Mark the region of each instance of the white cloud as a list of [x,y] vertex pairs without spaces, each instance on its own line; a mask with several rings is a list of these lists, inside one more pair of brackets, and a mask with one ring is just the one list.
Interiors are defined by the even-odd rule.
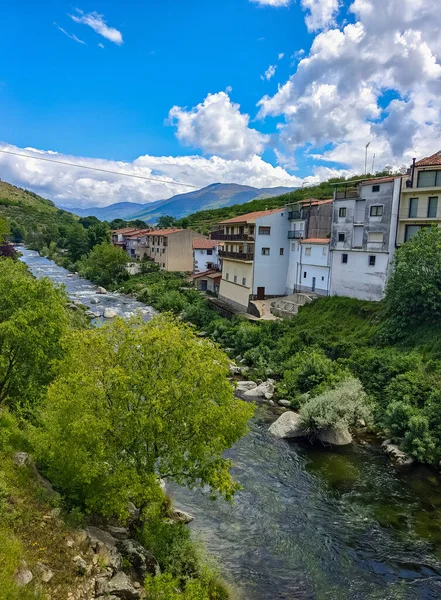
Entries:
[[103,206],[122,201],[145,203],[193,190],[183,185],[174,185],[175,182],[201,187],[217,182],[246,184],[257,187],[275,187],[279,186],[294,187],[302,185],[302,179],[291,175],[280,166],[274,167],[256,155],[243,160],[229,160],[214,156],[210,158],[195,156],[169,157],[144,155],[130,163],[101,159],[71,156],[30,148],[20,148],[0,142],[0,149],[61,161],[76,163],[91,167],[165,180],[165,183],[132,178],[124,176],[93,171],[79,167],[74,167],[9,155],[0,153],[0,167],[3,180],[32,190],[62,206]]
[[270,65],[263,75],[262,74],[261,78],[263,81],[265,79],[269,81],[275,74],[276,70],[276,66],[274,65]]
[[76,9],[78,15],[69,15],[74,22],[87,25],[93,29],[97,33],[112,42],[118,45],[122,45],[123,43],[122,33],[115,28],[107,26],[103,16],[96,12],[86,13],[79,9]]
[[327,28],[335,24],[335,17],[339,9],[339,0],[301,0],[302,8],[310,12],[305,19],[306,24],[309,31],[314,31]]
[[104,44],[100,43],[98,43],[98,47],[101,47],[99,48],[104,49],[105,48]]
[[215,154],[224,158],[246,160],[257,154],[261,154],[269,140],[269,137],[249,127],[249,115],[240,112],[240,106],[232,102],[229,96],[225,91],[212,94],[208,94],[204,101],[191,109],[175,106],[169,111],[169,122],[177,127],[176,136],[183,144],[201,149],[206,154]]
[[76,42],[81,44],[86,45],[86,42],[85,42],[77,37],[76,35],[68,33],[66,30],[54,23],[59,30],[65,35]]
[[278,54],[278,60],[280,60],[284,58],[285,54],[282,52]]
[[354,0],[343,17],[353,21],[340,29],[333,22],[339,5],[332,0],[303,0],[302,5],[308,12],[306,19],[309,29],[322,28],[316,36],[308,53],[301,58],[293,75],[278,90],[274,96],[264,96],[259,103],[259,117],[283,116],[285,120],[278,128],[281,156],[291,155],[295,150],[314,150],[316,159],[339,162],[359,171],[364,168],[364,146],[371,140],[370,153],[376,152],[376,164],[379,169],[387,163],[400,166],[409,162],[413,156],[423,156],[437,150],[441,136],[441,18],[438,0]]
[[291,0],[249,0],[262,6],[283,7],[284,7],[288,6],[291,2]]

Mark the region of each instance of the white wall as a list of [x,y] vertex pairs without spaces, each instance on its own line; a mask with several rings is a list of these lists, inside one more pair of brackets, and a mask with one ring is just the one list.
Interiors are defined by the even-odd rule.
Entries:
[[219,264],[218,252],[218,248],[213,248],[211,255],[207,254],[207,249],[194,249],[194,273],[200,273],[204,272],[209,269],[208,263]]
[[[256,295],[258,287],[264,287],[266,296],[284,296],[286,288],[286,283],[289,260],[290,242],[288,238],[289,223],[288,218],[288,210],[285,210],[268,216],[256,218],[256,229],[253,284],[253,294]],[[271,227],[271,231],[270,235],[259,235],[259,226]],[[270,256],[262,255],[262,248],[270,248]],[[283,248],[283,257],[280,253],[280,248]]]
[[[315,276],[315,293],[323,295],[327,295],[329,292],[330,253],[329,244],[313,244],[301,243],[301,254],[299,270],[298,291],[313,291],[313,279]],[[306,254],[308,248],[312,249],[310,255]]]
[[289,240],[289,262],[287,270],[286,287],[286,294],[289,295],[293,293],[296,289],[296,287],[299,277],[299,271],[301,250],[301,246],[300,241]]
[[[388,270],[389,256],[387,253],[379,253],[359,251],[354,251],[346,252],[349,260],[346,264],[342,264],[342,255],[345,251],[335,250],[332,252],[331,279],[331,295],[347,296],[367,300],[372,300],[377,301],[383,299]],[[368,259],[370,255],[376,255],[376,262],[375,266],[369,266]]]

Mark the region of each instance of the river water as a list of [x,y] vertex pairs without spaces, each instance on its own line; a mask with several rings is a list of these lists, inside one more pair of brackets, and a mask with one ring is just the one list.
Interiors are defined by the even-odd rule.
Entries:
[[[236,496],[234,504],[211,500],[205,492],[170,486],[177,505],[196,516],[191,526],[195,537],[202,540],[210,556],[214,557],[227,581],[231,582],[238,598],[250,600],[356,600],[441,599],[441,481],[434,472],[421,466],[399,470],[392,466],[376,443],[356,444],[333,451],[272,438],[267,431],[275,416],[268,408],[260,407],[250,425],[250,432],[227,453],[234,463],[233,475],[243,488]],[[124,296],[115,294],[95,296],[96,286],[76,276],[70,277],[65,269],[29,250],[21,249],[24,261],[35,276],[49,276],[56,284],[65,284],[68,295],[74,300],[80,300],[100,314],[104,306],[112,307],[123,316],[128,316],[140,309],[148,320],[154,313],[153,309]],[[90,303],[97,296],[101,304]]]

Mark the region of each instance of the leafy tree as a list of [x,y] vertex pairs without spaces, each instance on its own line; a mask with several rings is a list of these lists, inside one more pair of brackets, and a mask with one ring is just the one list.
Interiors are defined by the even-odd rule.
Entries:
[[116,283],[120,283],[129,277],[126,267],[128,260],[127,254],[121,248],[115,247],[107,242],[103,242],[93,248],[89,255],[78,263],[78,270],[81,275],[91,280],[100,285],[106,286]]
[[104,242],[110,241],[109,236],[109,231],[108,227],[105,223],[97,221],[97,223],[90,225],[87,229],[87,233],[89,245],[91,249],[95,246]]
[[7,405],[16,410],[20,408],[30,411],[45,391],[45,387],[51,380],[54,374],[54,361],[61,356],[60,338],[65,333],[68,322],[64,305],[67,299],[62,291],[54,287],[47,278],[37,280],[31,277],[23,264],[9,259],[0,259],[0,406]]
[[387,286],[386,300],[387,316],[389,327],[395,335],[400,335],[400,330],[416,324],[441,322],[441,229],[433,225],[433,227],[421,229],[412,239],[397,250],[394,261],[394,269]]
[[108,515],[127,516],[127,501],[131,500],[142,509],[148,502],[148,495],[158,476],[173,479],[180,484],[208,486],[212,491],[230,499],[238,487],[229,474],[231,462],[222,455],[246,430],[246,424],[253,411],[250,405],[234,398],[232,388],[227,379],[228,358],[209,341],[196,338],[190,329],[164,317],[159,317],[146,324],[138,320],[127,323],[121,319],[100,328],[78,332],[66,338],[67,356],[61,364],[58,379],[49,387],[48,398],[42,416],[42,429],[37,439],[37,452],[51,481],[70,498],[82,504],[86,509]]
[[27,233],[27,232],[26,228],[22,225],[13,220],[10,224],[10,231],[11,239],[13,243],[19,243],[23,242],[26,237]]
[[172,226],[175,224],[176,220],[173,216],[165,215],[158,218],[157,225],[160,229],[173,227]]
[[80,224],[76,224],[70,228],[67,235],[66,246],[70,259],[74,262],[79,260],[89,252],[90,247],[88,233]]
[[6,242],[6,238],[10,233],[10,228],[8,223],[5,219],[1,218],[0,219],[0,244],[4,244]]

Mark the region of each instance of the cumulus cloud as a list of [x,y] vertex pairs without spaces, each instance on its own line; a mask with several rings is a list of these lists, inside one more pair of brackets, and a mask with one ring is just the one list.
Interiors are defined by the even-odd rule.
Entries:
[[249,115],[240,112],[240,106],[232,102],[229,96],[225,91],[212,94],[208,94],[204,101],[191,109],[175,106],[169,111],[169,122],[177,127],[176,136],[183,144],[201,149],[205,154],[214,155],[230,159],[246,160],[257,154],[261,154],[269,140],[269,136],[263,134],[249,127]]
[[86,45],[86,42],[85,42],[77,37],[76,35],[68,33],[66,30],[54,23],[59,30],[65,35],[69,38],[76,42],[81,44]]
[[215,156],[208,158],[193,156],[168,157],[144,155],[129,163],[102,159],[72,156],[31,148],[20,148],[0,142],[0,149],[58,161],[74,163],[90,167],[163,180],[164,181],[151,181],[95,171],[0,153],[0,170],[2,179],[24,188],[30,189],[54,201],[61,206],[74,207],[103,206],[122,201],[145,203],[168,198],[174,195],[187,192],[193,189],[183,184],[201,187],[217,182],[246,184],[257,187],[275,187],[279,186],[294,187],[302,185],[302,179],[291,175],[280,166],[275,167],[256,155],[244,160],[228,160]]
[[263,75],[262,74],[261,78],[263,81],[265,79],[269,81],[275,74],[276,70],[276,66],[274,65],[270,65]]
[[308,53],[301,58],[293,75],[278,90],[275,95],[263,97],[258,104],[260,119],[267,116],[284,117],[284,123],[279,125],[280,152],[285,156],[297,150],[313,147],[316,151],[315,158],[345,164],[357,169],[363,168],[365,143],[371,141],[371,151],[376,153],[376,163],[379,168],[386,163],[400,165],[415,156],[421,156],[436,150],[441,136],[441,38],[439,34],[441,19],[439,0],[354,0],[343,16],[347,24],[340,28],[336,26],[334,21],[339,5],[335,0],[302,0],[302,6],[307,10],[306,21],[309,28],[319,30]]
[[261,6],[283,7],[284,7],[288,6],[291,2],[291,0],[249,0],[252,2],[256,3]]
[[285,54],[282,52],[278,54],[278,60],[280,60],[284,58]]
[[77,23],[86,25],[92,28],[98,34],[112,42],[118,45],[123,45],[123,38],[121,32],[114,28],[107,25],[104,19],[104,16],[96,12],[86,13],[79,9],[76,9],[77,13],[76,15],[69,15],[72,20]]

